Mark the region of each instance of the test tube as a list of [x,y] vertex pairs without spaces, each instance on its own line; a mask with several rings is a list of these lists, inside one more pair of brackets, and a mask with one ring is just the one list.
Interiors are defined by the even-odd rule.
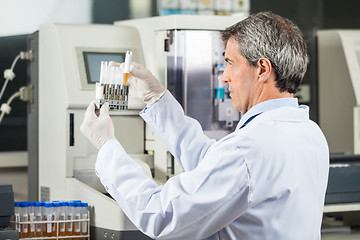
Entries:
[[[75,211],[74,219],[77,220],[81,220],[81,202],[79,201],[75,201],[75,206],[74,213]],[[74,235],[80,235],[81,233],[81,222],[79,221],[75,221],[74,224],[74,229],[73,231]],[[79,240],[79,238],[74,238],[75,240]]]
[[106,71],[108,64],[109,63],[105,61],[101,61],[100,72],[100,78],[99,80],[100,84],[104,84],[105,83],[106,75],[107,72]]
[[[63,221],[67,219],[66,212],[67,202],[60,202],[60,207],[59,220]],[[66,226],[65,222],[61,222],[59,225],[59,235],[61,236],[65,236],[66,234]]]
[[[21,218],[20,216],[21,222],[28,222],[28,202],[22,202],[20,203],[21,211]],[[21,224],[21,238],[27,238],[29,234],[29,228],[28,224]]]
[[[114,86],[115,70],[115,67],[110,67],[109,70],[109,89],[108,96],[107,100],[112,100],[113,96]],[[109,105],[112,105],[111,101],[109,101]]]
[[67,207],[67,211],[66,209],[67,215],[67,220],[71,221],[66,223],[68,224],[67,225],[66,230],[67,234],[65,234],[69,236],[73,235],[73,222],[70,222],[74,220],[74,213],[75,203],[73,202],[68,202]]
[[123,81],[123,72],[121,68],[120,67],[116,67],[116,73],[115,82],[117,85],[121,85]]
[[[81,226],[81,235],[87,235],[88,233],[88,203],[81,203],[81,219],[83,220]],[[82,240],[86,240],[88,238],[84,237],[83,236]]]
[[45,216],[44,220],[50,222],[46,222],[45,225],[45,231],[43,232],[43,236],[51,237],[52,235],[52,222],[51,222],[53,219],[53,203],[49,202],[45,202],[44,206],[45,212]]
[[[34,222],[35,220],[35,203],[33,202],[28,202],[28,213],[29,217],[28,218],[30,222]],[[28,232],[28,237],[35,237],[35,225],[34,223],[30,223],[29,226],[29,230],[28,228],[29,234]]]
[[54,202],[53,203],[53,220],[54,222],[52,224],[52,236],[57,237],[59,236],[59,223],[60,207],[60,202],[56,201]]
[[115,81],[115,85],[114,100],[117,101],[119,100],[121,94],[120,89],[120,88],[122,81],[122,72],[120,68],[118,67],[116,68]]
[[104,96],[104,91],[103,86],[102,84],[97,82],[95,85],[95,90],[96,88],[95,93],[96,105],[99,110],[100,108],[100,102],[102,98],[103,100]]
[[[101,64],[100,77],[99,82],[100,80],[100,86],[102,86],[102,95],[101,99],[105,100],[106,99],[108,98],[109,82],[109,69],[108,62],[104,61],[102,61]],[[99,107],[100,109],[100,106]]]
[[132,60],[132,53],[131,51],[127,51],[126,53],[125,60],[125,65],[123,79],[123,84],[126,85],[127,85],[128,80],[130,73],[130,67]]
[[41,237],[42,235],[42,224],[39,222],[41,222],[43,218],[42,209],[44,205],[42,202],[35,202],[35,220],[36,224],[35,225],[35,237]]

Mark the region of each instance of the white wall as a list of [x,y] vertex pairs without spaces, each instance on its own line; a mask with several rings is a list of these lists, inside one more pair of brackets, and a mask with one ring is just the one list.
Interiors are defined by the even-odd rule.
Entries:
[[28,34],[37,31],[40,24],[53,22],[60,23],[67,23],[86,24],[91,23],[92,13],[92,0],[0,0],[0,7],[1,11],[0,18],[0,36],[6,36]]

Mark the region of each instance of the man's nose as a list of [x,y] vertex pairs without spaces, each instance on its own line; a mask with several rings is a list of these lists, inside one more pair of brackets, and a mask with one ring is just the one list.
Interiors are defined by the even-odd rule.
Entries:
[[224,71],[221,77],[221,81],[224,83],[226,83],[230,81],[230,80],[227,76],[225,71]]

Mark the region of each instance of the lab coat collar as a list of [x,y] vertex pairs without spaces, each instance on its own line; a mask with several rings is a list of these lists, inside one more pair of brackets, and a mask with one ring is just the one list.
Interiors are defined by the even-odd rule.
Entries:
[[248,120],[250,118],[255,115],[258,115],[264,112],[284,107],[292,107],[297,108],[299,107],[298,100],[297,98],[281,98],[277,99],[274,99],[262,102],[254,106],[247,112],[242,116],[236,128],[237,129],[241,128]]

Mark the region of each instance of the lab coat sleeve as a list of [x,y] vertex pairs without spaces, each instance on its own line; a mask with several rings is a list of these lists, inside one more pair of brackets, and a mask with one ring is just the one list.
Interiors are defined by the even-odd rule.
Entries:
[[192,171],[185,172],[169,179],[164,186],[158,186],[151,178],[147,177],[139,165],[129,157],[116,139],[110,140],[100,149],[95,167],[96,173],[109,193],[118,203],[125,213],[137,228],[152,238],[163,239],[203,239],[212,235],[229,224],[248,209],[249,205],[250,183],[250,177],[246,163],[233,143],[224,143],[219,147],[214,148],[212,153],[207,155],[197,168]]
[[168,90],[160,100],[149,108],[146,109],[140,113],[141,116],[163,142],[171,153],[175,158],[184,171],[188,171],[194,169],[202,159],[212,144],[214,144],[216,141],[207,137],[203,132],[202,128],[198,121],[185,115],[181,106],[171,94]]

